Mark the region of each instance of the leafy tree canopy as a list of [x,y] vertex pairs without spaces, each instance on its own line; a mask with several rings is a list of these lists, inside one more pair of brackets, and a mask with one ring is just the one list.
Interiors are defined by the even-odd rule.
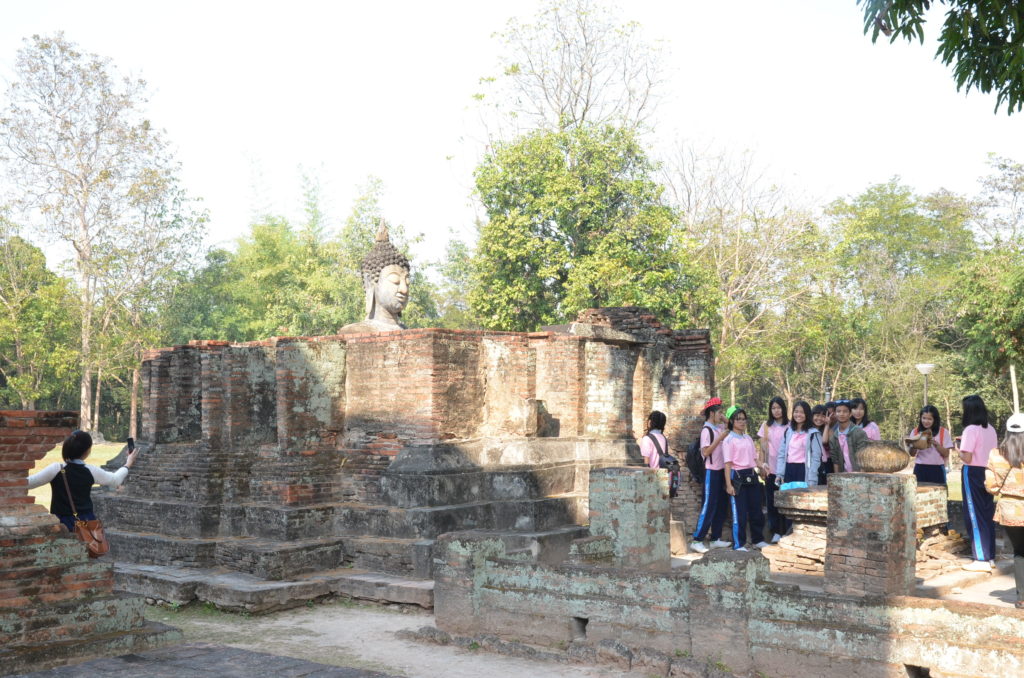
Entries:
[[[952,65],[958,90],[969,91],[973,88],[985,93],[996,92],[996,110],[1005,105],[1008,114],[1019,112],[1024,104],[1024,7],[1015,0],[937,0],[947,8],[936,55],[946,65]],[[902,37],[909,41],[924,39],[925,14],[935,2],[931,0],[857,0],[864,9],[864,31],[871,34],[873,43],[882,33],[893,42]]]
[[610,126],[581,126],[573,129],[535,132],[496,147],[476,170],[476,187],[489,219],[480,229],[469,304],[481,325],[506,330],[527,330],[572,319],[579,310],[594,306],[643,305],[680,326],[691,324],[696,310],[693,295],[703,280],[699,270],[688,266],[691,244],[684,236],[674,233],[676,214],[662,199],[663,188],[653,179],[654,168],[631,130]]

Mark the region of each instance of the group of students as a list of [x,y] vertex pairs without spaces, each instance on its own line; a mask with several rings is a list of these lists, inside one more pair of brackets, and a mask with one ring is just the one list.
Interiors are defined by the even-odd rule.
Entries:
[[[770,545],[764,538],[766,515],[772,543],[777,543],[792,525],[775,507],[775,495],[779,490],[825,484],[829,474],[858,470],[857,453],[871,441],[881,440],[879,426],[869,418],[867,403],[861,398],[838,400],[811,407],[805,400],[796,402],[789,413],[783,398],[775,397],[769,402],[767,416],[753,438],[750,434],[750,419],[745,409],[734,405],[726,410],[718,397],[709,399],[703,406],[704,421],[697,446],[704,461],[702,484],[703,496],[690,550],[700,552],[727,547],[746,552],[748,528],[754,549]],[[1007,434],[1000,454],[996,430],[980,395],[963,398],[963,430],[956,439],[942,424],[938,410],[928,404],[920,410],[917,424],[904,438],[914,454],[913,472],[919,483],[946,484],[946,467],[952,453],[963,461],[962,484],[966,530],[971,544],[973,559],[964,569],[991,572],[995,555],[995,522],[1002,523],[1013,546],[1018,599],[1024,602],[1024,415],[1016,413],[1007,422]],[[640,442],[641,453],[650,467],[659,468],[659,457],[669,448],[663,432],[667,420],[662,412],[652,412],[648,419],[648,433]],[[721,539],[729,507],[734,518],[729,540]],[[1000,495],[999,515],[992,495]]]

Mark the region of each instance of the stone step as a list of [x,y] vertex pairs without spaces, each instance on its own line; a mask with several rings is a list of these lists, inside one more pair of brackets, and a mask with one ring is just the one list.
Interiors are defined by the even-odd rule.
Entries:
[[187,604],[194,601],[209,602],[225,610],[264,613],[301,606],[310,601],[333,595],[340,595],[386,603],[412,604],[429,609],[433,608],[433,581],[354,569],[343,569],[300,576],[284,581],[273,581],[220,568],[186,568],[170,566],[117,563],[115,567],[115,582],[119,588],[175,604]]
[[156,622],[150,622],[141,627],[126,631],[92,635],[87,638],[53,642],[31,646],[20,646],[12,648],[0,648],[0,672],[4,675],[27,673],[75,663],[100,656],[117,656],[142,652],[182,641],[183,637],[179,630]]
[[401,575],[408,575],[425,579],[431,578],[433,570],[433,539],[424,539],[392,538],[372,536],[355,536],[344,538],[345,561],[358,569]]

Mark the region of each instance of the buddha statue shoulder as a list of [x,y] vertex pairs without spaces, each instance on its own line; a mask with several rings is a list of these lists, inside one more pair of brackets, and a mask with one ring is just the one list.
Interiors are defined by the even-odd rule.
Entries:
[[373,246],[361,263],[361,276],[364,289],[366,318],[362,321],[344,326],[339,332],[343,334],[400,330],[406,328],[401,322],[401,315],[409,301],[409,289],[410,261],[391,242],[386,224],[382,220]]

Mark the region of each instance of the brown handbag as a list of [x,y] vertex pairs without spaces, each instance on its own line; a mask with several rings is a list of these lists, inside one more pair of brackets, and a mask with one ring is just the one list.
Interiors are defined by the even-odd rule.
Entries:
[[77,538],[85,544],[90,558],[97,558],[109,552],[109,546],[102,523],[99,519],[89,520],[82,520],[78,518],[77,510],[73,501],[66,475],[65,468],[61,467],[61,473],[74,518],[74,532]]

